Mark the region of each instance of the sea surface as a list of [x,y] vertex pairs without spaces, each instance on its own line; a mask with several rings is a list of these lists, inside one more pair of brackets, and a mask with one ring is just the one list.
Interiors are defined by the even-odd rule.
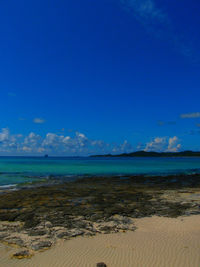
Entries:
[[154,175],[178,174],[182,173],[187,174],[196,173],[200,173],[200,158],[122,158],[78,158],[72,158],[50,157],[46,158],[42,157],[0,157],[0,189],[13,188],[20,185],[23,185],[51,180],[67,180],[86,175],[119,175],[119,176],[135,174]]

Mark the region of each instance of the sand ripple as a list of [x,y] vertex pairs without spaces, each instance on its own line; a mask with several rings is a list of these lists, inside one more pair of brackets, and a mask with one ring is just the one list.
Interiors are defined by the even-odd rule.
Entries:
[[141,219],[136,219],[135,223],[138,228],[135,232],[120,233],[116,234],[100,235],[93,237],[81,237],[73,239],[69,241],[61,241],[53,248],[45,252],[36,254],[31,260],[10,260],[8,257],[14,250],[1,245],[0,248],[0,267],[25,267],[95,267],[97,262],[103,261],[110,267],[196,267],[200,267],[200,215],[186,217],[181,217],[177,219],[158,217],[145,218]]

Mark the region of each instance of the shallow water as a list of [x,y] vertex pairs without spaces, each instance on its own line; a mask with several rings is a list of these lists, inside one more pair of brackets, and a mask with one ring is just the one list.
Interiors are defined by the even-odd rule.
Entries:
[[0,188],[3,186],[33,182],[51,178],[60,179],[62,178],[69,179],[73,176],[82,175],[116,175],[137,174],[154,175],[163,174],[161,175],[184,173],[200,173],[200,158],[123,158],[61,158],[51,157],[47,158],[39,157],[0,157]]

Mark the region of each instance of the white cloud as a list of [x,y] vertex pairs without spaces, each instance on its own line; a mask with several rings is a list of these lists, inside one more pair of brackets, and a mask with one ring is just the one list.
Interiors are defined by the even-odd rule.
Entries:
[[2,132],[0,132],[0,142],[4,142],[8,140],[9,138],[9,129],[5,128],[4,129],[3,127]]
[[0,150],[4,152],[8,152],[10,151],[17,150],[18,148],[17,139],[20,139],[21,138],[21,134],[20,136],[15,135],[11,135],[9,129],[7,128],[3,128],[0,133]]
[[168,138],[164,137],[158,137],[154,138],[151,142],[147,143],[145,149],[143,150],[148,151],[167,152],[178,152],[180,150],[181,146],[181,143],[180,145],[178,137],[175,136],[173,137]]
[[41,124],[45,123],[45,120],[41,118],[35,118],[34,117],[33,122],[37,124]]
[[25,136],[24,143],[25,144],[32,144],[37,145],[38,143],[41,139],[42,138],[38,135],[32,132],[26,137]]
[[178,152],[180,150],[181,146],[181,144],[177,142],[179,142],[179,141],[178,137],[174,136],[174,137],[169,138],[168,145],[168,147],[166,151],[169,152]]
[[183,119],[188,118],[200,118],[200,112],[197,112],[193,113],[188,113],[182,114],[179,116]]
[[163,149],[166,145],[167,142],[165,137],[155,137],[153,141],[146,144],[146,146],[144,150],[147,151],[163,151]]
[[23,142],[22,143],[22,150],[27,152],[38,153],[40,149],[42,141],[42,137],[41,136],[36,134],[32,132],[27,136],[25,137]]
[[24,152],[31,152],[32,150],[32,148],[27,146],[23,146],[22,149]]

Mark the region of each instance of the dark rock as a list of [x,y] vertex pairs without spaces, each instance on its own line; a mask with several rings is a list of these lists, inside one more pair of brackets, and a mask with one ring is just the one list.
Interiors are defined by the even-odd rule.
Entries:
[[84,231],[82,230],[76,229],[72,229],[67,232],[69,237],[74,237],[79,236],[84,234]]
[[52,223],[48,221],[47,220],[44,224],[46,228],[51,228],[52,227]]
[[0,235],[0,240],[4,239],[4,238],[9,236],[9,233],[3,232],[1,232]]
[[16,219],[19,215],[19,213],[17,212],[1,212],[0,215],[0,221],[11,221],[11,222],[16,220]]
[[42,250],[48,248],[52,246],[52,242],[47,240],[43,241],[45,240],[38,240],[40,241],[36,241],[31,244],[31,248],[36,251],[38,250]]
[[38,229],[34,230],[36,229],[34,229],[30,231],[29,234],[29,235],[34,236],[40,236],[48,234],[47,233],[47,231],[46,230]]
[[105,263],[101,262],[99,264],[98,262],[96,266],[99,267],[107,267],[107,265]]
[[66,230],[64,231],[65,230],[56,232],[56,236],[57,238],[61,238],[68,237],[69,236],[67,231]]

